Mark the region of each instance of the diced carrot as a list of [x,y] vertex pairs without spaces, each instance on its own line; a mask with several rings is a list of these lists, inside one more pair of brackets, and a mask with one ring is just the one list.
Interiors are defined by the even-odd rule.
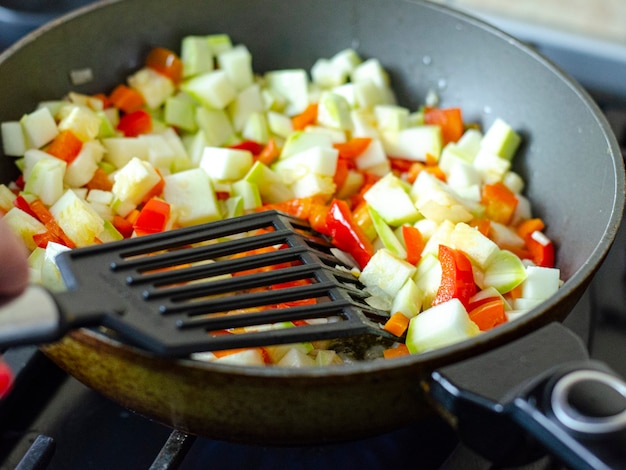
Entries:
[[545,227],[543,220],[539,218],[532,218],[523,221],[517,225],[516,230],[517,234],[522,238],[525,239],[530,236],[533,232],[538,231],[542,231]]
[[405,344],[401,343],[396,346],[397,347],[388,348],[383,351],[383,357],[386,359],[392,359],[398,357],[404,356],[410,354],[408,348]]
[[83,142],[70,130],[67,129],[60,132],[51,142],[45,150],[49,154],[63,160],[69,164],[78,156],[82,148]]
[[177,54],[170,50],[162,47],[155,47],[149,53],[145,61],[146,66],[167,77],[176,84],[181,82],[183,74],[183,63]]
[[339,158],[353,159],[357,157],[363,153],[368,147],[373,139],[366,137],[355,137],[345,142],[333,144],[333,147],[339,151]]
[[114,88],[109,97],[110,102],[116,107],[125,113],[130,113],[141,109],[145,103],[143,96],[136,90],[124,84],[121,84]]
[[506,225],[510,223],[515,212],[518,202],[516,195],[505,185],[501,182],[497,182],[492,184],[484,184],[482,192],[481,201],[486,210],[485,212],[487,217],[496,222]]
[[131,211],[125,218],[131,225],[135,225],[134,224],[136,220],[139,215],[140,211],[137,209],[135,209]]
[[310,103],[307,107],[301,114],[296,115],[291,118],[292,124],[294,130],[304,130],[307,126],[315,124],[317,120],[318,107],[317,103]]
[[30,207],[40,221],[45,225],[47,229],[56,241],[70,248],[75,248],[76,246],[74,242],[70,239],[59,225],[54,217],[40,199],[36,199],[30,203]]
[[496,299],[489,302],[483,303],[469,312],[470,319],[478,326],[481,331],[486,331],[502,323],[506,322],[506,316],[502,299]]
[[427,165],[424,167],[424,171],[426,171],[445,183],[447,181],[447,177],[443,170],[437,165]]
[[410,225],[402,225],[402,234],[407,254],[406,261],[415,266],[420,261],[423,249],[424,249],[425,243],[421,233],[418,228]]
[[160,179],[151,189],[146,195],[143,200],[145,202],[153,198],[161,195],[165,186],[165,181],[159,169],[155,168],[160,177]]
[[256,159],[262,163],[266,165],[270,165],[279,157],[280,153],[280,148],[276,143],[275,139],[271,138],[265,146],[257,156]]
[[133,224],[125,218],[115,214],[112,221],[113,225],[124,238],[130,238],[133,232]]
[[396,336],[401,337],[406,331],[408,327],[409,323],[409,319],[405,315],[400,312],[394,312],[386,322],[383,328],[390,333]]
[[426,153],[425,160],[426,167],[427,166],[437,166],[438,164],[438,158],[430,153]]
[[326,221],[328,210],[328,206],[322,202],[318,202],[311,205],[311,207],[308,219],[310,226],[316,231],[323,234],[328,234],[328,230],[326,225]]
[[409,168],[406,174],[406,180],[411,184],[413,184],[417,178],[420,172],[424,170],[425,166],[425,165],[420,162],[414,162]]
[[477,229],[480,233],[486,237],[489,237],[490,231],[491,221],[488,219],[472,219],[474,220],[470,221],[469,225]]
[[373,241],[377,237],[377,233],[372,220],[370,212],[368,208],[368,204],[363,200],[360,204],[356,205],[353,209],[353,217],[355,222],[364,232],[370,241]]
[[104,191],[112,191],[113,183],[106,172],[102,168],[97,168],[92,179],[84,186],[89,190],[96,189]]
[[337,161],[335,172],[333,176],[333,181],[335,184],[338,191],[341,188],[345,182],[348,176],[349,170],[349,165],[347,159],[343,158],[339,158]]
[[424,123],[438,125],[441,127],[443,141],[444,145],[450,142],[455,142],[460,139],[464,132],[464,126],[461,109],[456,107],[443,109],[437,108],[426,108],[424,115]]

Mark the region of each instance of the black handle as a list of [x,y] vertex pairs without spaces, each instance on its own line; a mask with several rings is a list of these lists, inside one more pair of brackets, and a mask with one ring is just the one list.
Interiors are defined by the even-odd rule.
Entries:
[[548,452],[571,469],[611,469],[626,468],[626,382],[604,364],[590,360],[580,340],[560,324],[552,324],[501,348],[434,372],[428,387],[429,396],[447,416],[451,415],[461,438],[467,445],[495,463],[502,465],[520,465],[530,463]]

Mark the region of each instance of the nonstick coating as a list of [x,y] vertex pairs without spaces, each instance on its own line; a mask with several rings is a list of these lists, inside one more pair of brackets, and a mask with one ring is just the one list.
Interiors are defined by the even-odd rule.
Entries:
[[[38,101],[59,98],[70,90],[88,93],[107,91],[139,67],[151,46],[163,46],[178,50],[183,35],[224,33],[251,49],[255,71],[283,68],[309,68],[318,57],[326,57],[352,46],[364,57],[377,57],[391,74],[392,83],[401,103],[416,109],[431,89],[439,93],[442,106],[462,106],[465,118],[486,127],[497,117],[504,118],[525,137],[515,168],[527,181],[526,191],[537,213],[547,221],[547,232],[557,245],[557,263],[566,282],[554,297],[524,317],[470,341],[418,356],[310,370],[238,367],[158,359],[87,330],[80,330],[44,350],[55,362],[89,386],[133,410],[187,432],[234,441],[287,444],[335,441],[373,435],[413,422],[431,411],[423,399],[419,381],[437,367],[493,347],[549,322],[567,317],[608,251],[620,222],[624,200],[624,170],[619,148],[602,114],[584,91],[549,62],[509,36],[477,20],[431,3],[382,0],[253,0],[209,1],[126,0],[101,2],[56,21],[27,36],[0,57],[0,121],[13,120],[32,110]],[[6,183],[17,175],[11,157],[0,157],[0,176]],[[72,86],[69,72],[89,69],[94,79],[85,85]]]

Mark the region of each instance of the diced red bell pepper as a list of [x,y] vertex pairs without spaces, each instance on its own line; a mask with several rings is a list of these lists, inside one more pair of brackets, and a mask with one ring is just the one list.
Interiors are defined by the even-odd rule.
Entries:
[[554,245],[552,241],[541,231],[536,231],[526,238],[526,245],[531,255],[531,259],[537,266],[546,267],[554,267],[555,258]]
[[135,137],[139,135],[149,133],[152,129],[152,119],[149,113],[141,109],[121,116],[117,126],[117,129],[124,133],[125,137]]
[[183,72],[183,65],[182,61],[176,53],[168,49],[160,47],[156,47],[151,50],[145,61],[146,66],[167,77],[177,84],[182,80]]
[[467,309],[470,298],[475,294],[477,290],[473,275],[472,265],[468,258],[462,251],[451,248],[444,245],[439,245],[438,255],[442,270],[442,278],[440,286],[432,304],[436,305],[450,300],[457,297]]
[[161,232],[165,229],[170,213],[170,206],[167,202],[153,198],[146,203],[141,210],[137,219],[133,225],[134,230],[137,235],[142,235]]
[[33,211],[28,202],[23,196],[19,195],[14,199],[13,204],[14,206],[30,215],[36,219],[38,219],[37,214]]
[[13,382],[13,373],[7,364],[0,359],[0,399],[9,392],[12,386]]
[[230,148],[235,149],[242,150],[246,150],[253,154],[253,155],[257,155],[261,153],[264,148],[262,144],[252,140],[244,140],[244,141],[231,145]]
[[349,253],[355,260],[362,270],[369,261],[375,252],[374,247],[367,237],[365,233],[354,220],[348,204],[342,200],[334,199],[331,203],[326,218],[326,227],[336,247]]

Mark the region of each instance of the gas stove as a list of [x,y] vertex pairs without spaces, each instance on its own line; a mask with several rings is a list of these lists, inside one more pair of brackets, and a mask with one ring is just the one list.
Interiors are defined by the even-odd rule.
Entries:
[[[140,468],[190,470],[210,466],[221,469],[266,468],[350,468],[375,469],[400,467],[410,462],[423,469],[493,469],[492,464],[460,443],[451,428],[439,417],[433,416],[416,424],[381,435],[342,443],[293,447],[273,447],[217,441],[189,435],[152,421],[120,406],[85,386],[62,371],[33,346],[7,350],[3,358],[17,374],[14,389],[0,404],[0,469],[65,469]],[[537,49],[574,76],[590,91],[609,119],[622,146],[626,149],[626,88],[613,77],[625,77],[626,57],[619,48],[600,48],[525,26],[487,18],[512,34],[535,45]],[[565,324],[585,340],[592,351],[598,324],[626,325],[626,297],[623,286],[626,269],[626,226],[618,234],[615,245],[591,286]],[[55,3],[33,0],[0,1],[0,50],[7,47],[28,31],[70,9],[91,1],[57,2],[58,9],[41,12],[41,5]],[[519,469],[557,469],[563,468],[548,456]]]

